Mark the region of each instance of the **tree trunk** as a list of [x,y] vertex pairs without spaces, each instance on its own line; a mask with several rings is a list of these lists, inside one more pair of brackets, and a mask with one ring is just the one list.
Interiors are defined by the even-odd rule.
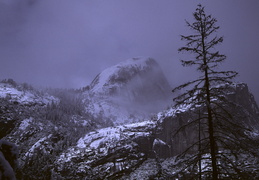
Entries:
[[199,121],[201,121],[200,117],[201,119],[200,114],[200,109],[199,111],[199,120],[198,129],[199,133],[198,131],[199,148],[198,146],[199,150],[198,149],[199,153],[199,180],[203,179],[202,178],[202,174],[200,173],[202,173],[201,164],[202,166],[201,161],[202,156],[201,151],[201,122]]
[[202,46],[203,58],[204,72],[205,80],[206,98],[206,102],[208,118],[208,127],[209,133],[210,149],[212,168],[212,178],[213,180],[217,180],[218,178],[217,164],[216,149],[216,144],[214,136],[213,121],[211,107],[211,101],[210,88],[210,84],[208,72],[207,56],[207,52],[205,48],[205,23],[201,22],[201,28]]
[[210,150],[211,157],[212,169],[212,178],[213,180],[217,180],[218,178],[217,162],[216,151],[216,144],[214,136],[214,132],[213,121],[211,107],[210,95],[209,82],[208,73],[206,68],[205,70],[205,87],[206,85],[207,104],[206,102],[208,117],[208,126],[209,132]]

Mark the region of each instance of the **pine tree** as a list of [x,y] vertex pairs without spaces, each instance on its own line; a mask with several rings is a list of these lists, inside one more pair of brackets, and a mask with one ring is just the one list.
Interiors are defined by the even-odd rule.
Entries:
[[[223,42],[223,37],[219,37],[215,34],[220,27],[216,25],[217,20],[210,15],[206,15],[205,11],[203,6],[199,4],[196,10],[193,14],[194,19],[193,23],[186,21],[187,26],[195,33],[187,36],[181,35],[181,40],[186,41],[186,46],[179,48],[179,52],[186,52],[194,54],[195,58],[190,60],[181,60],[183,66],[195,66],[201,75],[198,79],[188,82],[173,89],[173,92],[184,89],[187,91],[174,98],[177,107],[182,106],[188,106],[200,114],[199,116],[178,129],[177,134],[184,128],[188,126],[197,126],[199,139],[191,145],[186,151],[182,153],[182,157],[187,155],[190,149],[196,148],[198,153],[188,157],[187,167],[194,166],[202,161],[210,162],[208,166],[207,175],[202,176],[216,180],[222,177],[228,177],[232,174],[238,174],[237,177],[241,176],[240,169],[236,164],[240,150],[241,149],[253,155],[251,145],[247,146],[248,142],[254,142],[250,135],[253,132],[242,123],[242,117],[246,117],[245,112],[240,109],[240,114],[234,112],[234,108],[240,108],[238,105],[228,100],[226,93],[231,86],[232,80],[238,73],[234,71],[220,71],[218,67],[226,59],[225,55],[219,53],[215,47]],[[201,131],[205,134],[201,137]],[[205,154],[209,154],[209,157],[205,157]],[[188,91],[186,87],[191,87]],[[201,171],[199,167],[200,174]]]

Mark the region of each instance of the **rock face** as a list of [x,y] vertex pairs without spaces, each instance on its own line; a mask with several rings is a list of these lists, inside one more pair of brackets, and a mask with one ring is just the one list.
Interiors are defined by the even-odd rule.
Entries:
[[[147,58],[134,58],[110,68],[99,74],[91,84],[88,91],[80,92],[79,99],[69,99],[70,96],[51,96],[47,94],[42,94],[32,90],[20,90],[16,87],[5,84],[0,84],[0,138],[18,145],[20,153],[18,159],[21,169],[17,174],[19,179],[39,178],[46,179],[154,179],[151,174],[155,176],[161,172],[161,164],[172,168],[173,159],[165,160],[182,152],[198,137],[193,128],[184,128],[177,136],[173,136],[177,129],[197,115],[187,105],[177,109],[171,108],[159,113],[151,119],[143,121],[138,110],[145,111],[144,107],[156,102],[166,102],[162,99],[171,99],[165,95],[170,88],[159,67],[153,59]],[[258,122],[259,108],[245,83],[227,85],[225,96],[249,113],[249,117],[242,119],[243,123],[258,130]],[[145,178],[139,178],[139,174],[145,174]],[[86,112],[81,111],[81,107],[86,108]],[[120,122],[110,124],[110,121]],[[148,107],[147,112],[153,110]],[[83,98],[84,104],[80,104]]]
[[104,71],[97,75],[90,85],[90,91],[95,94],[113,96],[121,96],[127,100],[135,102],[148,102],[156,100],[161,100],[167,99],[170,87],[163,73],[158,64],[154,59],[144,57],[135,58],[129,59],[116,65],[106,69]]
[[250,127],[259,128],[258,123],[259,113],[259,109],[254,97],[252,93],[250,93],[248,86],[244,83],[238,83],[236,84],[232,84],[230,88],[228,88],[229,90],[228,94],[227,92],[227,97],[232,101],[240,105],[241,107],[242,108],[246,110],[250,116],[250,118],[246,118],[246,120],[245,124],[248,124]]
[[[132,171],[146,160],[152,150],[152,144],[147,144],[152,141],[152,133],[156,123],[149,121],[145,122],[137,123],[114,127],[110,127],[91,132],[79,139],[76,146],[70,148],[59,156],[55,163],[56,169],[56,176],[60,175],[69,179],[116,179]],[[144,147],[143,145],[148,145]]]
[[88,111],[97,111],[94,113],[102,112],[107,117],[112,116],[113,119],[119,123],[132,122],[130,119],[135,119],[134,116],[140,116],[142,120],[145,115],[160,111],[169,104],[171,91],[169,84],[157,62],[154,59],[145,57],[140,57],[136,58],[132,58],[104,70],[104,71],[97,75],[90,85],[89,90],[85,93],[89,93],[91,104],[95,107],[88,106]]
[[[198,129],[193,127],[186,127],[181,130],[177,135],[173,136],[178,129],[185,124],[193,119],[198,117],[198,114],[193,109],[189,109],[188,106],[177,109],[172,108],[166,111],[162,112],[158,114],[158,129],[156,136],[166,143],[170,147],[171,155],[173,156],[178,154],[184,151],[188,147],[195,141],[197,141],[198,137],[197,133]],[[259,130],[259,109],[255,100],[253,96],[249,91],[247,84],[243,83],[234,83],[232,84],[227,84],[223,85],[226,89],[225,95],[229,101],[233,103],[238,104],[238,109],[234,109],[232,113],[239,114],[240,109],[248,114],[237,121],[242,121],[243,124],[256,132]]]
[[[165,168],[172,167],[175,160],[171,158],[187,149],[193,141],[197,140],[197,129],[190,127],[183,128],[177,136],[173,136],[177,129],[197,115],[194,111],[185,106],[177,109],[171,108],[157,114],[153,121],[149,121],[124,125],[102,129],[88,133],[78,141],[76,146],[70,148],[65,152],[60,155],[56,162],[56,175],[76,178],[99,179],[131,179],[142,178],[151,179],[159,173],[159,169],[161,165]],[[246,124],[250,126],[259,125],[258,108],[256,103],[246,84],[240,84],[232,84],[230,88],[227,88],[226,95],[230,101],[240,104],[241,107],[250,112],[251,116]]]
[[58,99],[53,97],[46,94],[40,94],[39,92],[33,91],[35,90],[28,88],[24,88],[27,86],[23,85],[14,85],[6,83],[0,83],[0,98],[3,98],[13,103],[14,104],[19,104],[27,106],[33,106],[37,105],[42,106],[46,105],[49,103],[54,102],[58,102]]
[[25,119],[27,115],[33,112],[33,111],[37,111],[37,109],[43,107],[49,103],[54,102],[58,102],[59,100],[58,99],[46,94],[42,94],[31,89],[25,87],[28,87],[23,85],[18,85],[12,80],[8,80],[14,83],[10,84],[11,83],[5,83],[1,82],[0,85],[0,115],[1,113],[0,120],[0,138],[4,137],[5,136],[13,130],[20,122],[23,118]]

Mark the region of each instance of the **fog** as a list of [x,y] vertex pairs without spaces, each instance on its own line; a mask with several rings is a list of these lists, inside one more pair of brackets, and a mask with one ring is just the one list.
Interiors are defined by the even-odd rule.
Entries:
[[192,13],[199,2],[205,5],[207,12],[218,19],[218,23],[221,27],[218,34],[224,36],[224,43],[217,48],[228,57],[226,61],[222,66],[223,69],[239,71],[238,81],[247,82],[251,90],[259,101],[259,84],[257,80],[259,76],[259,57],[258,53],[259,47],[259,20],[259,1],[255,0],[248,1],[238,0],[219,1],[185,0],[127,0],[123,1],[119,0],[100,1],[92,0],[43,0],[0,0],[0,79],[11,78],[19,82],[25,82],[40,86],[68,88],[78,88],[88,85],[100,71],[106,68],[126,59],[138,56],[148,56],[157,60],[164,72],[170,84],[174,86],[194,78],[195,68],[185,68],[181,66],[179,59],[187,56],[177,53],[178,48],[184,45],[180,40],[180,34],[187,35],[191,33],[185,23],[185,19],[192,21]]

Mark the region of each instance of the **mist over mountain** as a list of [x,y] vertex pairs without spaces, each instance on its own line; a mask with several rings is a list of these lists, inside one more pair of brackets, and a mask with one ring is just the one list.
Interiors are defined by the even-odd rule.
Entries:
[[[183,45],[179,35],[191,34],[190,28],[186,28],[185,19],[191,22],[194,8],[199,2],[216,18],[220,27],[216,37],[224,36],[224,43],[217,49],[227,56],[227,61],[220,69],[237,71],[239,75],[236,80],[246,83],[225,82],[210,86],[216,96],[211,99],[214,128],[216,142],[214,149],[219,157],[216,163],[222,179],[259,179],[259,109],[257,103],[259,99],[258,67],[259,27],[259,1],[234,0],[230,1],[146,0],[110,1],[64,0],[0,0],[0,179],[43,179],[80,180],[85,179],[96,180],[105,179],[109,180],[176,179],[182,180],[191,179],[210,179],[212,153],[208,154],[208,147],[214,144],[209,139],[208,132],[214,132],[208,128],[210,113],[206,113],[206,108],[210,109],[209,102],[205,100],[206,95],[196,96],[196,92],[190,92],[190,100],[173,107],[171,88],[199,77],[195,69],[183,69],[180,60],[184,57],[176,50]],[[205,99],[202,104],[195,104],[195,100]],[[186,60],[194,59],[187,54]],[[178,93],[185,94],[185,88]],[[144,57],[134,57],[140,55]]]
[[[153,58],[145,57],[135,57],[119,63],[100,72],[89,85],[78,89],[57,89],[53,88],[37,89],[26,83],[18,83],[11,79],[2,80],[0,84],[0,139],[0,153],[0,165],[5,165],[3,172],[10,171],[9,177],[14,177],[14,171],[18,179],[38,178],[47,179],[134,179],[138,178],[143,179],[158,177],[161,169],[169,177],[173,177],[178,168],[174,166],[176,155],[181,152],[197,138],[196,128],[186,128],[177,137],[172,136],[183,123],[187,123],[192,117],[197,116],[194,109],[190,109],[188,104],[178,108],[169,107],[172,103],[171,88],[164,74],[159,65]],[[243,83],[220,84],[225,90],[223,96],[236,103],[248,114],[240,120],[246,128],[252,128],[254,137],[258,138],[259,124],[259,109],[256,102],[247,85]],[[239,113],[239,109],[234,109],[234,113]],[[20,151],[18,155],[16,145]],[[11,152],[11,156],[4,153]],[[252,162],[251,158],[245,160]]]
[[[171,85],[175,86],[190,79],[195,73],[190,68],[187,72],[181,68],[181,64],[178,60],[183,57],[177,51],[181,43],[179,35],[189,33],[189,31],[185,26],[184,19],[191,19],[191,12],[199,1],[175,0],[177,1],[168,0],[158,1],[154,0],[106,1],[101,2],[80,0],[75,1],[67,0],[0,0],[0,57],[1,61],[0,72],[0,78],[11,78],[19,82],[26,82],[34,85],[61,88],[79,88],[88,84],[104,69],[118,63],[122,60],[140,55],[154,57],[159,63]],[[225,37],[221,51],[229,58],[223,68],[235,70],[240,73],[239,81],[246,82],[259,102],[259,86],[257,82],[259,62],[258,51],[259,41],[256,37],[259,31],[259,23],[257,19],[259,15],[259,4],[256,0],[248,2],[241,0],[234,1],[224,1],[224,5],[219,1],[200,1],[214,16],[218,17],[219,24],[222,28],[219,33]]]
[[108,113],[110,108],[106,107],[102,107],[106,101],[112,108],[112,103],[116,108],[120,108],[122,113],[122,111],[132,115],[137,114],[147,115],[151,113],[157,112],[161,110],[171,103],[171,88],[163,72],[158,64],[154,59],[146,57],[135,57],[127,60],[106,69],[96,76],[90,85],[87,93],[91,96],[96,99],[96,102],[98,102],[104,113]]

